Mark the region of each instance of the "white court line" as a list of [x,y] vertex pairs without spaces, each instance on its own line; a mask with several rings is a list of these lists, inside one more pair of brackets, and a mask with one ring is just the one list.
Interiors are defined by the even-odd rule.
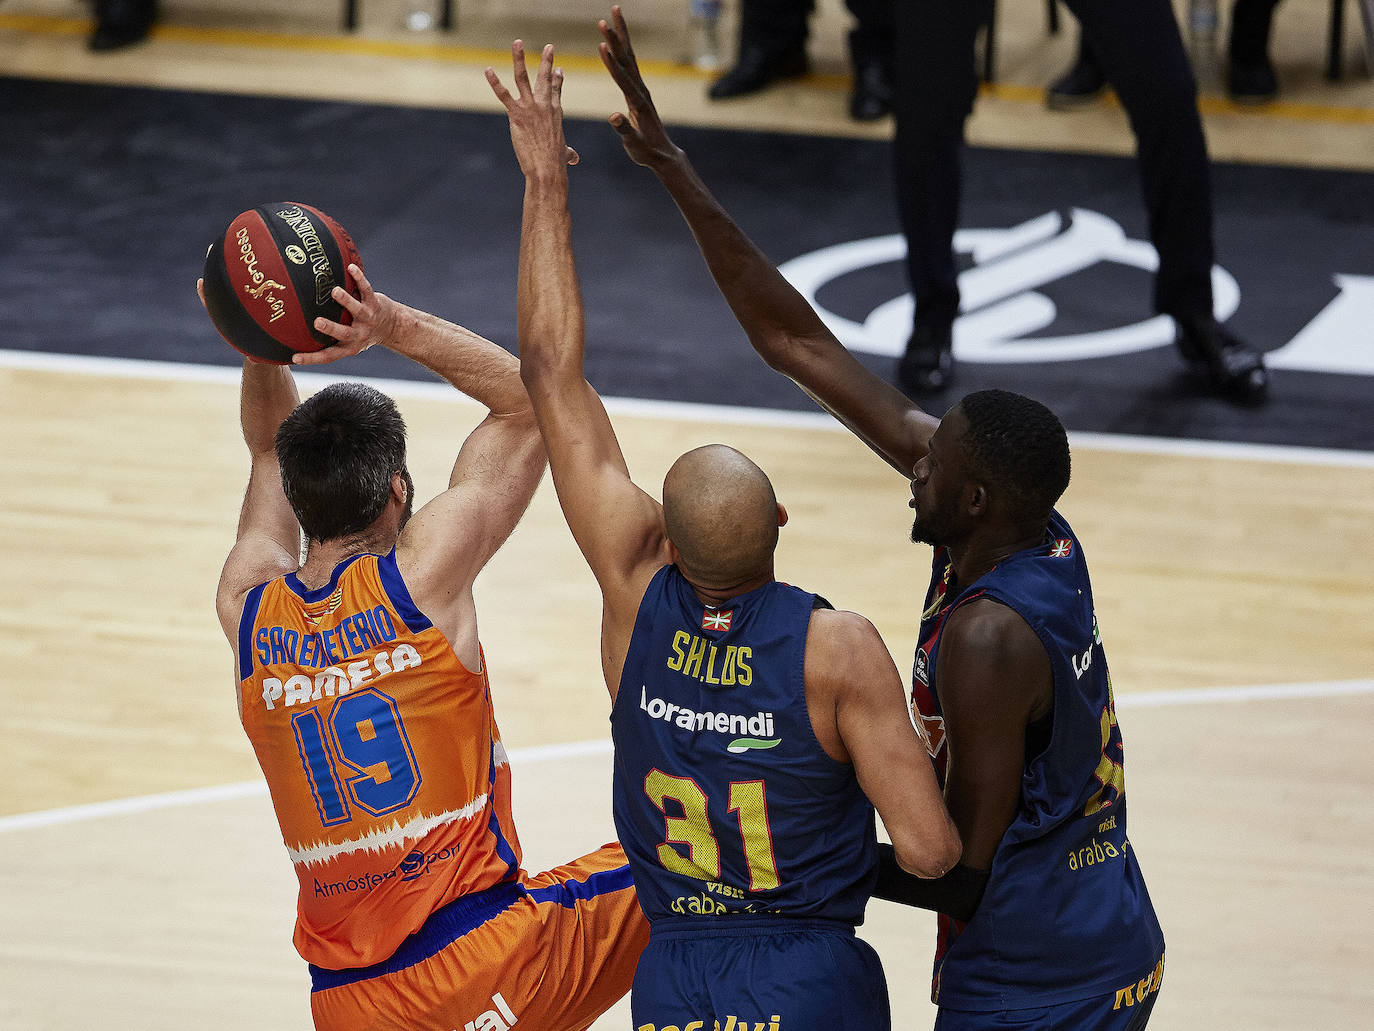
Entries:
[[[177,807],[234,800],[265,795],[267,786],[261,780],[206,788],[191,789],[52,809],[0,818],[0,834]],[[1150,692],[1120,697],[1116,702],[1116,708],[1151,708],[1180,705],[1343,697],[1374,693],[1374,679],[1296,683]],[[612,755],[613,748],[609,738],[517,748],[508,753],[512,764],[525,766],[574,758]]]
[[1218,688],[1149,691],[1116,698],[1115,708],[1153,708],[1180,705],[1245,702],[1268,700],[1345,697],[1374,693],[1374,679],[1237,686]]
[[[205,788],[190,789],[73,806],[21,814],[0,818],[0,833],[38,828],[175,807],[235,800],[267,794],[265,781],[257,780]],[[583,757],[613,754],[610,738],[526,747],[508,752],[510,761],[526,765]]]
[[[1374,452],[1235,442],[1094,433],[1070,433],[1071,445],[1077,448],[1181,457],[1200,457],[1374,469]],[[157,380],[238,385],[240,373],[237,367],[187,364],[151,360],[65,355],[0,349],[0,368]],[[613,414],[731,425],[751,425],[842,432],[848,431],[825,412],[743,407],[660,400],[605,397],[606,409]],[[293,370],[307,394],[331,382],[347,379],[367,382],[399,399],[409,398],[472,403],[452,387],[443,383],[336,375],[332,373]]]

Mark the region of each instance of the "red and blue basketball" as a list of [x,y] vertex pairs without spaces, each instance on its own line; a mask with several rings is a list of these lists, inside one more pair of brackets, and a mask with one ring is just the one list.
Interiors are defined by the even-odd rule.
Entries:
[[320,350],[336,342],[314,328],[314,320],[320,316],[346,325],[350,314],[331,298],[332,288],[337,285],[356,296],[356,288],[346,269],[350,262],[361,266],[360,256],[349,234],[334,219],[316,208],[296,201],[263,205],[240,213],[208,249],[203,276],[205,303],[214,326],[228,343],[248,357],[275,364],[289,364],[294,353]]

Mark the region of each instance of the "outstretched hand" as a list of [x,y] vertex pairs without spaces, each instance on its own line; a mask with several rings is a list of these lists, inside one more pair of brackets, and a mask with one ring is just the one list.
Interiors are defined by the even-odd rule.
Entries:
[[598,49],[603,63],[622,92],[628,109],[628,114],[617,112],[610,116],[609,122],[619,135],[627,153],[638,165],[651,166],[670,160],[677,155],[678,149],[668,137],[638,67],[629,36],[627,25],[619,4],[612,7],[610,24],[603,20],[598,23],[603,39]]
[[516,39],[512,46],[514,96],[502,83],[493,69],[489,67],[485,70],[487,80],[497,98],[507,110],[513,146],[522,171],[528,179],[547,179],[565,174],[566,166],[578,164],[579,156],[565,141],[562,122],[561,92],[563,81],[562,69],[553,67],[554,46],[548,43],[542,51],[534,85],[530,84],[523,41]]
[[349,314],[351,322],[345,324],[317,316],[313,328],[334,338],[338,343],[318,351],[297,353],[292,360],[295,365],[323,365],[360,353],[375,344],[384,343],[391,337],[395,323],[395,302],[385,295],[375,292],[360,267],[351,263],[347,269],[358,289],[358,296],[354,296],[338,285],[333,288],[331,296]]

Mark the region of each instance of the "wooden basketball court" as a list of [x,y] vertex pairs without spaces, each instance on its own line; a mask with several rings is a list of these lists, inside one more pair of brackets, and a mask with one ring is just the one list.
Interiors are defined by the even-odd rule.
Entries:
[[[6,784],[0,819],[0,1028],[308,1028],[308,975],[290,945],[295,883],[234,706],[229,653],[213,616],[213,587],[232,536],[248,464],[238,435],[236,375],[221,369],[0,352],[0,540],[0,642]],[[1374,547],[1374,455],[1083,436],[1074,440],[1074,481],[1061,506],[1088,548],[1128,758],[1133,838],[1168,940],[1168,972],[1152,1028],[1356,1028],[1368,1022],[1374,954],[1374,771],[1366,731],[1374,722]],[[566,50],[568,110],[587,116],[617,107],[590,57],[598,4],[576,0],[553,20],[532,0],[472,0],[461,5],[457,39],[406,36],[396,3],[363,3],[363,34],[344,39],[334,4],[306,11],[270,0],[246,8],[171,4],[154,41],[135,51],[94,59],[82,48],[84,8],[64,0],[28,0],[0,6],[0,73],[490,108],[479,73],[512,35],[553,40]],[[598,666],[599,597],[545,482],[527,518],[478,583],[479,614],[504,740],[512,756],[516,814],[531,871],[612,839],[607,701]],[[779,573],[875,620],[901,668],[909,666],[929,552],[908,543],[907,485],[825,417],[622,402],[611,407],[633,474],[653,494],[678,453],[716,439],[738,446],[768,470],[792,516],[780,546]],[[1362,168],[1374,164],[1374,89],[1358,71],[1333,88],[1319,81],[1324,2],[1287,0],[1275,28],[1287,107],[1264,115],[1205,100],[1214,156]],[[877,133],[844,120],[843,5],[821,0],[813,47],[822,72],[804,83],[720,110],[701,101],[703,77],[673,63],[680,43],[679,4],[655,0],[635,23],[654,89],[669,120]],[[1052,147],[1056,133],[1130,151],[1119,111],[1107,106],[1068,127],[1030,95],[1069,59],[1070,40],[1047,41],[1036,4],[1003,15],[1000,86],[975,120],[975,140]],[[863,931],[885,960],[897,1028],[930,1027],[931,915],[875,902]],[[411,429],[411,467],[422,499],[436,492],[478,410],[440,387],[391,382]],[[624,1001],[595,1026],[628,1026]]]

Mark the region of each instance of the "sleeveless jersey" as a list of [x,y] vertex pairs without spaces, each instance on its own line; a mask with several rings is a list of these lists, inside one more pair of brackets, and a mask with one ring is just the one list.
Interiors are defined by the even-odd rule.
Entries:
[[293,573],[258,586],[247,595],[238,635],[239,715],[265,776],[287,850],[300,882],[294,945],[307,962],[329,969],[363,967],[385,960],[435,909],[461,896],[518,876],[521,854],[510,811],[510,775],[494,718],[486,673],[466,670],[444,636],[414,604],[399,573],[394,551],[386,556],[361,555],[339,564],[326,585],[312,592]]
[[999,844],[982,901],[967,925],[941,914],[931,999],[941,1006],[965,1010],[1039,1007],[1110,992],[1155,964],[1163,952],[1163,937],[1127,834],[1124,757],[1085,559],[1071,528],[1057,512],[1052,515],[1044,543],[1010,556],[970,586],[951,585],[952,568],[947,551],[937,547],[913,674],[913,711],[943,779],[947,757],[937,685],[940,632],[959,605],[977,598],[991,598],[1011,608],[1035,631],[1050,656],[1054,685],[1052,724],[1047,744],[1039,754],[1026,756],[1020,807]]
[[874,808],[859,788],[852,766],[831,759],[816,740],[806,703],[803,672],[807,631],[816,596],[776,581],[737,597],[719,609],[706,608],[674,565],[655,574],[640,605],[611,720],[615,748],[614,817],[644,911],[653,926],[709,921],[715,927],[751,914],[834,920],[857,926],[877,875]]

